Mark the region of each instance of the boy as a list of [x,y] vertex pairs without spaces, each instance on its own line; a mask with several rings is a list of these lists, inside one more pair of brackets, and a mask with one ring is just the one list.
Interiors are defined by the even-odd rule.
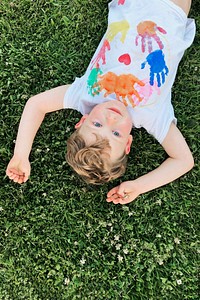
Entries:
[[83,177],[85,181],[98,184],[118,177],[125,172],[126,158],[129,152],[132,141],[131,131],[132,127],[143,127],[159,141],[169,156],[157,169],[143,176],[131,181],[124,182],[107,193],[107,201],[116,204],[126,204],[132,201],[141,194],[166,184],[174,180],[190,170],[194,163],[192,155],[182,135],[176,126],[176,120],[171,102],[171,89],[176,73],[179,62],[186,48],[192,43],[195,32],[195,26],[193,21],[186,18],[191,4],[191,0],[113,0],[109,6],[108,28],[84,76],[76,79],[72,85],[62,86],[40,94],[29,99],[25,107],[20,123],[13,157],[8,165],[6,172],[9,178],[15,182],[22,183],[27,181],[30,173],[29,155],[35,135],[46,113],[65,108],[72,108],[81,112],[83,116],[75,126],[76,131],[69,139],[67,145],[67,160],[77,173]]

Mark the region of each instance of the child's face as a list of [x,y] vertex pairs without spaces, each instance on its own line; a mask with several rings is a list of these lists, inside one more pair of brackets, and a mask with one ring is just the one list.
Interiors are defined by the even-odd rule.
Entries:
[[87,145],[96,141],[96,134],[108,139],[111,147],[110,158],[111,156],[111,161],[115,162],[117,160],[125,153],[128,154],[130,151],[130,146],[132,142],[132,136],[130,134],[132,127],[132,121],[128,112],[124,104],[118,101],[114,100],[96,105],[90,113],[89,115],[84,115],[81,119],[76,125],[75,128],[80,128],[79,132],[84,139]]

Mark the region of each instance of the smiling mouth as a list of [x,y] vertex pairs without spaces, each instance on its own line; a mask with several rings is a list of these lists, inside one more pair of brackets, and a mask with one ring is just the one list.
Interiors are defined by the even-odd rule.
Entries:
[[114,108],[107,108],[110,110],[120,115],[122,115],[120,111],[118,109]]

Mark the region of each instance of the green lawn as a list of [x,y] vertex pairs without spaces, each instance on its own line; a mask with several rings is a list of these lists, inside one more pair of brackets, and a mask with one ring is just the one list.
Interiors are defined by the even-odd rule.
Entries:
[[[198,269],[200,248],[198,244],[199,222],[199,172],[198,165],[199,143],[199,120],[200,20],[200,0],[194,0],[190,15],[196,19],[197,33],[194,44],[186,53],[180,66],[173,92],[173,101],[179,126],[191,148],[195,159],[196,165],[192,171],[171,184],[141,196],[137,200],[126,206],[115,206],[105,201],[107,191],[119,181],[99,187],[88,187],[77,178],[65,162],[66,141],[80,115],[72,111],[60,111],[47,116],[35,140],[31,154],[32,171],[30,180],[22,186],[12,183],[5,175],[5,169],[12,155],[18,126],[23,107],[30,96],[50,88],[73,81],[75,77],[83,74],[106,28],[107,16],[107,0],[12,0],[0,0],[0,99],[1,103],[0,134],[0,174],[1,178],[0,195],[0,300],[39,300],[92,299],[171,300],[198,300]],[[130,180],[148,172],[159,165],[165,157],[165,153],[157,142],[143,130],[133,130],[134,142],[132,147],[127,171],[122,180]]]

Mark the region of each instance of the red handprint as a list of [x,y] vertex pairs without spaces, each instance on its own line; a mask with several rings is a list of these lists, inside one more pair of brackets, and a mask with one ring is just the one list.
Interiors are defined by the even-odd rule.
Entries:
[[101,48],[97,56],[93,59],[91,63],[92,65],[91,64],[91,69],[95,66],[99,66],[99,63],[101,59],[102,61],[102,65],[106,64],[106,51],[109,51],[110,49],[110,44],[108,40],[106,39],[105,39]]

